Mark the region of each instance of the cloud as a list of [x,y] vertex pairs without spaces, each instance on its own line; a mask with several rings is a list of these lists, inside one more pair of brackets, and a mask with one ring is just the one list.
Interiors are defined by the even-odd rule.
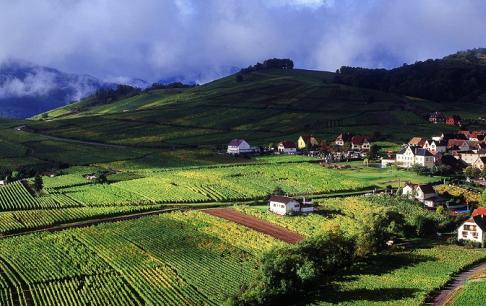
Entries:
[[[407,1],[391,0],[200,0],[35,0],[18,0],[0,2],[0,61],[9,58],[22,58],[38,64],[55,67],[68,72],[91,74],[103,79],[111,77],[141,78],[151,82],[176,76],[203,82],[222,76],[236,67],[244,67],[269,57],[290,57],[301,68],[334,70],[343,65],[378,67],[391,67],[416,60],[442,56],[458,50],[478,47],[485,43],[486,2],[473,0],[411,0]],[[9,90],[14,91],[21,85],[12,83]]]

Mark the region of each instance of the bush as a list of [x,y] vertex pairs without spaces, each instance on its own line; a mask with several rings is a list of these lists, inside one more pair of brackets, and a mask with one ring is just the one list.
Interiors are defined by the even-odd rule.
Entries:
[[258,276],[255,282],[248,288],[235,297],[227,302],[233,305],[283,305],[298,301],[309,290],[329,281],[338,271],[344,267],[350,266],[354,259],[354,243],[340,234],[330,234],[326,236],[318,236],[305,240],[297,245],[274,249],[263,255]]
[[417,234],[417,236],[422,237],[428,237],[435,236],[437,233],[438,227],[438,223],[432,219],[427,217],[422,216],[418,216],[415,221],[415,225]]

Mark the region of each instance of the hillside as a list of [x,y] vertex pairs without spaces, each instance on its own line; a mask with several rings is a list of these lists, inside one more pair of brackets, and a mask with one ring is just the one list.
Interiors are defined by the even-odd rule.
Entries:
[[84,107],[82,102],[47,113],[48,120],[27,122],[28,127],[37,132],[70,138],[91,140],[116,144],[164,148],[187,147],[206,145],[216,146],[226,144],[229,139],[239,137],[247,139],[253,144],[262,145],[288,138],[295,139],[302,133],[312,133],[322,137],[332,138],[341,131],[349,131],[374,135],[376,139],[385,139],[399,141],[406,139],[413,133],[428,134],[446,128],[429,124],[423,117],[425,113],[438,110],[461,114],[464,118],[477,118],[476,114],[463,111],[466,105],[446,106],[430,101],[333,83],[334,73],[300,70],[263,70],[246,74],[239,83],[234,75],[200,86],[182,91],[150,91],[131,98],[100,106]]

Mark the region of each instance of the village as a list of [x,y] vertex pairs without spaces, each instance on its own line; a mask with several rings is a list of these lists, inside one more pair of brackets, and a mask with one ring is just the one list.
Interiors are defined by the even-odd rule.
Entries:
[[[333,141],[327,142],[313,135],[301,135],[296,142],[285,140],[264,148],[260,147],[252,147],[245,139],[234,139],[228,144],[226,153],[232,155],[272,154],[305,155],[317,158],[322,166],[341,168],[346,167],[346,162],[355,161],[362,161],[367,164],[373,161],[378,162],[379,167],[386,168],[393,167],[407,171],[413,171],[430,174],[445,172],[451,177],[462,177],[462,183],[473,184],[479,187],[485,185],[486,145],[486,130],[469,131],[464,129],[451,133],[444,133],[428,137],[414,136],[397,151],[382,151],[370,141],[370,137],[365,135],[355,135],[348,132],[340,133]],[[484,246],[486,242],[486,209],[481,207],[477,208],[462,197],[457,198],[446,192],[437,192],[435,185],[443,182],[423,184],[413,184],[409,182],[404,182],[394,192],[393,189],[384,191],[421,204],[424,209],[432,210],[443,209],[452,215],[469,216],[460,226],[457,230],[457,240],[478,243]],[[269,211],[281,216],[314,213],[317,206],[312,200],[304,197],[293,197],[281,194],[273,194],[268,201],[268,207]],[[455,115],[446,117],[436,111],[429,116],[430,123],[461,127],[461,122],[459,117]],[[339,162],[344,162],[342,166],[336,166]]]

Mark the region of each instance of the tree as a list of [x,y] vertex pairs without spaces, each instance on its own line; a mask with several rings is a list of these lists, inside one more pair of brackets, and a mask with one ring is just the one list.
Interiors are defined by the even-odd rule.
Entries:
[[242,74],[241,73],[237,73],[235,78],[238,83],[243,81],[244,79]]
[[481,194],[480,200],[480,204],[484,207],[486,207],[486,188]]
[[98,184],[106,184],[108,181],[106,174],[103,172],[101,173],[99,173],[96,177],[95,182]]
[[471,178],[477,178],[481,174],[481,170],[477,168],[470,166],[468,166],[464,171],[465,176]]
[[373,143],[370,147],[368,155],[368,157],[370,160],[374,160],[378,158],[378,154],[380,149],[378,145],[374,144]]
[[279,186],[278,186],[273,190],[272,194],[275,195],[285,195],[285,191]]
[[36,175],[34,181],[34,189],[38,192],[40,192],[43,188],[43,180],[41,176],[40,175]]

